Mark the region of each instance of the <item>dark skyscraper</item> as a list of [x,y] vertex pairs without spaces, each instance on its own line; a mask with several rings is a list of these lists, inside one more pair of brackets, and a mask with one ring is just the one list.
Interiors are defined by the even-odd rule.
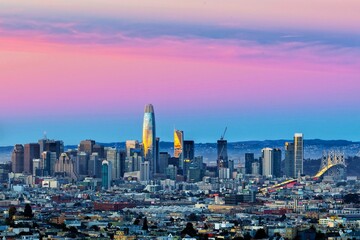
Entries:
[[64,145],[62,141],[52,140],[46,139],[42,139],[38,141],[38,142],[40,146],[40,153],[45,152],[55,152],[56,154],[56,158],[59,158],[62,152],[63,154],[64,150]]
[[143,143],[142,141],[145,160],[145,161],[149,161],[150,165],[150,170],[151,178],[154,173],[155,173],[157,164],[156,161],[156,132],[155,119],[155,115],[153,105],[149,104],[145,106],[144,116],[143,127]]
[[158,137],[156,137],[156,147],[155,145],[156,153],[155,155],[156,159],[155,158],[156,167],[155,172],[158,173],[159,173],[159,168],[160,168],[159,164],[160,152],[160,138]]
[[171,157],[169,153],[167,152],[160,152],[159,157],[159,172],[160,174],[164,174],[166,173],[166,169],[168,166],[170,157]]
[[104,146],[98,144],[94,144],[96,145],[93,145],[93,151],[91,152],[96,153],[97,153],[100,160],[101,159],[105,158],[105,153]]
[[17,173],[22,173],[24,170],[24,149],[23,145],[20,144],[16,144],[14,147],[12,154],[12,172]]
[[184,155],[184,159],[194,160],[195,150],[195,144],[193,140],[185,140],[184,143],[184,151],[183,149]]
[[40,145],[37,143],[32,143],[28,144],[25,144],[24,147],[24,172],[31,174],[32,174],[33,170],[33,159],[39,159],[40,157]]
[[221,139],[217,141],[217,154],[218,158],[217,161],[218,168],[227,168],[228,166],[228,162],[227,145],[227,140]]
[[245,153],[245,174],[252,174],[252,165],[255,160],[254,159],[254,153]]
[[295,177],[295,167],[294,162],[295,164],[294,155],[294,144],[291,142],[286,142],[285,145],[285,158],[284,162],[285,162],[284,174],[288,177]]
[[84,140],[80,142],[79,149],[78,151],[80,152],[84,152],[88,154],[89,155],[91,155],[93,153],[95,142],[94,140]]
[[273,176],[276,177],[281,177],[281,167],[282,153],[280,149],[276,148],[274,149],[273,150]]

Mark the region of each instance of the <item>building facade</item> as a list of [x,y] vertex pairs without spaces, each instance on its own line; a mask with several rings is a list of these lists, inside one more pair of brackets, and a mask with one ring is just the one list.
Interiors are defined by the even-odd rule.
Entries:
[[304,157],[303,138],[303,134],[301,133],[296,133],[294,136],[294,172],[295,176],[298,176],[300,173],[302,176],[303,172],[303,163]]

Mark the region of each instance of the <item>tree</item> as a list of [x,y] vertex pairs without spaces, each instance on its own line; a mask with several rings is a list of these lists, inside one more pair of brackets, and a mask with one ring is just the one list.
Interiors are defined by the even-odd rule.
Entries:
[[244,240],[251,240],[251,236],[249,232],[246,232],[244,236]]
[[135,225],[139,225],[140,223],[140,219],[138,218],[136,218],[133,224]]
[[9,213],[9,218],[12,219],[15,214],[16,214],[17,210],[15,206],[11,206],[8,211]]
[[259,228],[255,234],[254,239],[263,239],[268,237],[264,229],[262,227],[260,230]]
[[146,216],[143,221],[143,225],[142,230],[148,231],[148,222]]
[[32,208],[31,208],[30,204],[26,204],[24,210],[24,216],[28,218],[32,218],[33,216]]
[[197,231],[194,228],[192,223],[190,222],[188,222],[185,229],[183,231],[182,229],[181,236],[182,237],[183,237],[187,235],[189,235],[191,237],[195,237],[197,235]]
[[14,219],[13,219],[17,211],[15,206],[10,206],[8,210],[8,215],[9,215],[7,219],[6,217],[6,224],[11,226],[14,225]]

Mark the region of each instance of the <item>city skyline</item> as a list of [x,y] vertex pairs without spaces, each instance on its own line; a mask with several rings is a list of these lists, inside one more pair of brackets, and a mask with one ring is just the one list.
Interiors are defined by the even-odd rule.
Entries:
[[152,4],[143,0],[115,2],[111,0],[108,6],[97,0],[66,3],[56,0],[46,4],[39,0],[23,1],[0,1],[0,147],[41,138],[45,130],[50,138],[62,139],[69,144],[76,144],[83,139],[96,139],[100,142],[116,142],[128,139],[141,139],[142,109],[145,104],[152,103],[156,108],[158,130],[157,134],[163,141],[172,141],[173,126],[183,130],[188,138],[201,142],[216,142],[225,126],[229,128],[226,139],[230,141],[276,139],[286,139],[295,132],[303,132],[308,139],[341,139],[359,141],[360,114],[357,110],[359,101],[360,49],[360,2],[350,0],[342,2],[317,0],[310,4],[302,1],[287,2],[283,0],[264,1],[229,1],[227,5],[216,1],[167,2],[162,0]]

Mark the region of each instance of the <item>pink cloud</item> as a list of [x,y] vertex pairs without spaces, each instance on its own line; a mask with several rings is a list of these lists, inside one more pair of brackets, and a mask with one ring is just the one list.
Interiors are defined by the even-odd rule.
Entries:
[[[49,111],[54,114],[74,114],[93,111],[106,112],[114,111],[115,107],[119,109],[128,109],[137,104],[152,102],[164,107],[174,106],[180,102],[190,108],[208,109],[215,105],[222,105],[232,107],[260,106],[274,105],[286,107],[297,105],[345,104],[359,100],[356,90],[360,88],[358,79],[360,66],[358,50],[339,48],[319,44],[285,43],[262,45],[252,42],[236,42],[228,40],[180,39],[169,37],[147,39],[139,38],[125,38],[117,44],[98,44],[96,40],[100,35],[92,35],[94,43],[72,44],[61,38],[38,37],[34,33],[26,36],[19,31],[16,37],[1,38],[0,43],[0,78],[1,82],[0,99],[0,107],[12,116],[27,113],[43,114]],[[78,38],[88,38],[88,35],[79,33]],[[342,99],[336,98],[341,93]]]

